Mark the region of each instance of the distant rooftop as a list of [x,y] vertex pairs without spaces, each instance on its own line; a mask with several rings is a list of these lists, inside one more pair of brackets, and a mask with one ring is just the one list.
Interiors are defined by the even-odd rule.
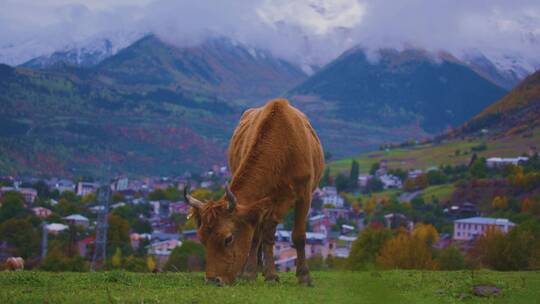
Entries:
[[468,218],[456,220],[453,222],[459,223],[478,224],[499,225],[509,225],[514,226],[515,224],[507,219],[501,218],[496,218],[476,217],[471,217],[473,218]]
[[77,214],[73,214],[63,218],[66,220],[79,221],[89,221],[88,218],[84,217],[84,216]]

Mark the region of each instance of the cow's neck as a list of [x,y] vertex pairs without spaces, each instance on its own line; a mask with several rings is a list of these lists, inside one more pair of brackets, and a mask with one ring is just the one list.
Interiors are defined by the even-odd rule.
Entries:
[[239,203],[249,204],[256,201],[262,199],[268,195],[267,191],[265,191],[264,187],[253,187],[252,185],[246,184],[240,185],[242,184],[235,184],[234,181],[231,185],[231,189],[237,198]]

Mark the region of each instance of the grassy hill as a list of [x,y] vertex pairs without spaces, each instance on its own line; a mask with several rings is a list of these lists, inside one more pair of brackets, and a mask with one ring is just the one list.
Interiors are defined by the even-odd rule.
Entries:
[[332,172],[346,171],[350,169],[352,159],[356,159],[360,165],[360,171],[364,173],[368,172],[371,165],[382,160],[386,160],[390,168],[417,169],[415,168],[424,169],[435,166],[444,165],[449,165],[468,164],[475,150],[485,145],[485,150],[477,151],[477,155],[481,157],[512,157],[519,156],[528,152],[530,146],[536,146],[540,141],[540,128],[537,128],[527,136],[515,135],[494,138],[488,137],[476,137],[468,139],[457,139],[447,140],[440,143],[436,143],[422,144],[409,147],[363,153],[355,157],[342,159],[331,162],[329,166]]
[[[250,283],[245,282],[232,286],[222,287],[204,286],[202,273],[180,273],[142,274],[118,272],[100,273],[50,273],[25,271],[16,273],[0,272],[0,303],[7,303],[251,303],[462,303],[537,303],[540,298],[540,272],[501,272],[483,271],[475,272],[473,276],[470,271],[449,272],[429,271],[348,272],[313,272],[315,288],[299,287],[292,273],[280,274],[283,283],[272,285],[265,284],[261,281]],[[479,284],[492,284],[502,289],[502,295],[494,298],[481,298],[473,295],[471,286]]]

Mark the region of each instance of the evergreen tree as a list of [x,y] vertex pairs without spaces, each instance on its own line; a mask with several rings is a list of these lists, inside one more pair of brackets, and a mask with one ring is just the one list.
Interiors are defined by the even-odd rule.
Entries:
[[356,189],[358,185],[359,169],[359,165],[357,161],[356,160],[352,160],[351,164],[350,177],[349,176],[350,189]]

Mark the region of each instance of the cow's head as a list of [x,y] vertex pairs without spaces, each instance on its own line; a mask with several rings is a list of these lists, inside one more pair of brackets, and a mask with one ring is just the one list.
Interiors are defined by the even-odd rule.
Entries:
[[185,201],[192,206],[192,214],[197,222],[198,236],[205,247],[206,257],[206,282],[220,285],[233,283],[242,270],[247,260],[255,230],[269,204],[269,199],[263,199],[258,201],[237,203],[236,197],[227,185],[225,195],[218,201],[210,201],[203,203],[189,194],[187,185],[184,190]]

